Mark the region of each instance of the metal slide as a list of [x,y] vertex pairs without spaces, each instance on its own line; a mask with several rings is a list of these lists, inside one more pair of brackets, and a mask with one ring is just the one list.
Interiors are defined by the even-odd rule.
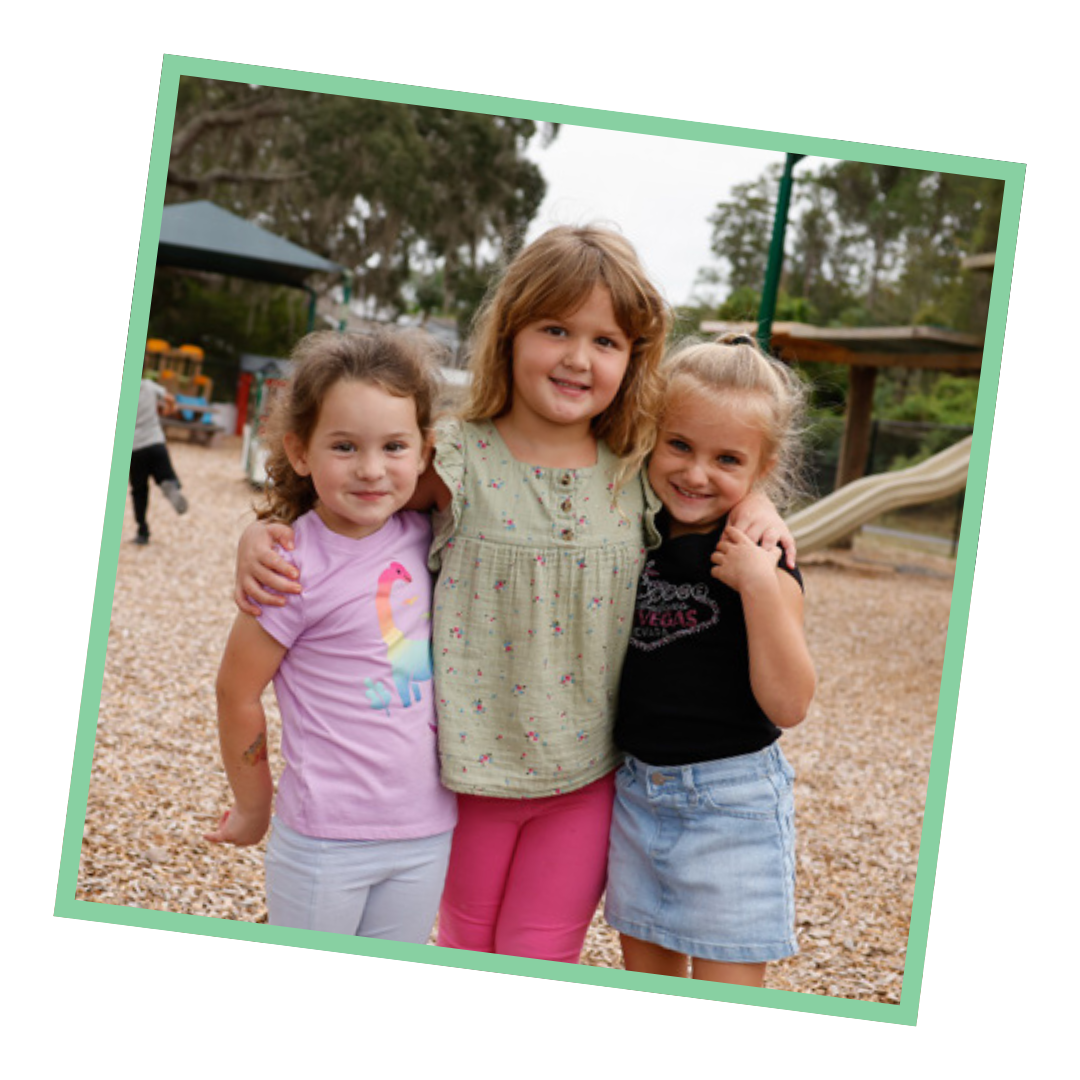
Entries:
[[860,478],[790,516],[786,521],[795,536],[799,554],[803,555],[829,546],[882,514],[897,508],[930,502],[960,492],[966,485],[970,455],[971,435],[923,462],[905,469]]

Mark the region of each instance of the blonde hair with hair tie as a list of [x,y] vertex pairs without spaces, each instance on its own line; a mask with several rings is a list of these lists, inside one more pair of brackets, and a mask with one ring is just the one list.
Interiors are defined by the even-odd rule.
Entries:
[[692,339],[683,342],[665,360],[662,371],[666,379],[664,412],[675,407],[680,396],[687,393],[706,394],[721,407],[734,407],[761,431],[764,441],[762,460],[775,462],[757,486],[781,510],[805,495],[804,437],[806,432],[807,385],[787,365],[766,355],[752,338],[729,332],[708,343]]

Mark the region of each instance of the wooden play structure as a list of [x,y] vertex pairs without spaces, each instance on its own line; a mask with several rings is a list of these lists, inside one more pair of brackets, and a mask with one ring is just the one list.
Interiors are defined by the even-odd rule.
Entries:
[[187,431],[191,440],[207,443],[223,429],[215,420],[211,407],[212,380],[201,372],[205,354],[199,346],[184,344],[174,348],[168,342],[161,339],[148,339],[144,356],[143,377],[156,381],[176,399],[177,409],[175,414],[161,417],[162,428]]

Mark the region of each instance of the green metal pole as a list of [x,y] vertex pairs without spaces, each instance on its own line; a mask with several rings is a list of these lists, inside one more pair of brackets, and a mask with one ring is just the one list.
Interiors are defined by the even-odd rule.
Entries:
[[780,186],[764,286],[758,316],[758,344],[767,355],[771,350],[771,334],[782,267],[784,250],[784,240],[791,196],[793,167],[806,155],[787,153]]
[[314,289],[308,286],[303,286],[309,297],[308,313],[307,332],[310,333],[315,329],[316,307],[317,298]]

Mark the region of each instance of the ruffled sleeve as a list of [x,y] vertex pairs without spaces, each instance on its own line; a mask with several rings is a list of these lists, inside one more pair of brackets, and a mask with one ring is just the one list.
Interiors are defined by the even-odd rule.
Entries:
[[465,466],[464,435],[463,422],[452,417],[440,420],[435,427],[433,463],[436,472],[450,493],[450,502],[445,509],[435,510],[432,516],[433,537],[428,559],[429,570],[436,573],[441,568],[442,552],[457,532],[465,500],[464,488]]

